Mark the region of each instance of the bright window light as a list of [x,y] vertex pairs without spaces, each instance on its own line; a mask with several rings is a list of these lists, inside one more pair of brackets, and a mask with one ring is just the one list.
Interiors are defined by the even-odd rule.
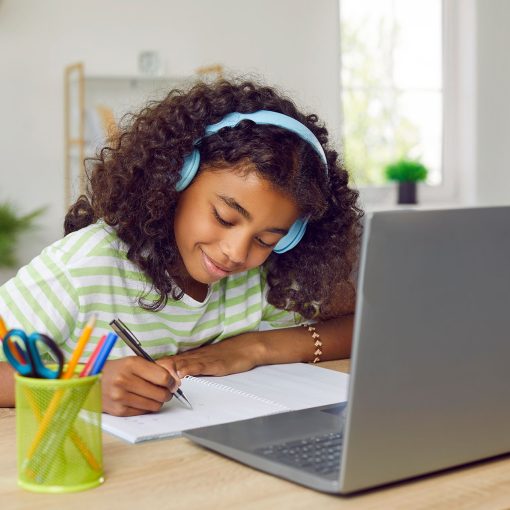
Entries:
[[344,156],[346,164],[353,174],[356,185],[380,185],[385,183],[384,166],[402,158],[419,160],[429,169],[427,184],[439,185],[442,181],[443,104],[442,63],[442,0],[340,0],[341,26],[341,70]]

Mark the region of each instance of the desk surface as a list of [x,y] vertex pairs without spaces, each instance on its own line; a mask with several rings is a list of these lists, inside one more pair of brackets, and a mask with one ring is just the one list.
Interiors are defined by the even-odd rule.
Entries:
[[[312,508],[329,509],[447,509],[510,508],[510,455],[488,461],[349,497],[334,496],[320,493],[254,470],[201,448],[182,438],[146,442],[134,446],[104,433],[104,462],[106,481],[102,486],[88,491],[65,495],[47,495],[31,493],[18,488],[16,478],[15,413],[13,409],[0,409],[0,499],[2,508],[39,510],[61,508],[95,510],[104,508],[137,509],[141,508],[210,509],[308,509]],[[324,367],[342,371],[349,371],[349,361],[322,362]]]

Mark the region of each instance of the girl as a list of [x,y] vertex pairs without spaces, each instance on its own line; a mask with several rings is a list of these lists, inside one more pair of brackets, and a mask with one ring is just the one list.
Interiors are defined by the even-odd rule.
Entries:
[[[84,361],[113,318],[122,319],[157,361],[156,365],[134,355],[119,341],[103,371],[103,410],[114,415],[134,415],[158,410],[172,395],[185,375],[223,375],[247,370],[263,364],[327,360],[350,356],[354,302],[353,271],[360,231],[361,210],[357,207],[357,193],[348,187],[348,174],[328,145],[327,131],[315,115],[303,115],[292,102],[273,89],[250,82],[220,81],[213,84],[198,83],[186,92],[173,90],[165,100],[152,103],[130,121],[92,163],[88,195],[80,197],[68,212],[64,222],[65,237],[47,248],[0,289],[0,311],[9,326],[51,334],[69,357],[88,318],[94,313],[99,318]],[[0,365],[0,406],[14,405],[12,368],[3,361]]]

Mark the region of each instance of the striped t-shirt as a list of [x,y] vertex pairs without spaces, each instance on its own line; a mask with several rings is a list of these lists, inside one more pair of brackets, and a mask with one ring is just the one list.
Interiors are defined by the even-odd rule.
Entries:
[[[100,221],[66,236],[51,245],[18,272],[16,276],[0,287],[0,313],[9,328],[20,327],[28,333],[35,331],[49,334],[63,349],[65,357],[69,358],[84,327],[92,314],[96,314],[97,320],[93,334],[82,357],[84,362],[102,335],[111,331],[109,324],[112,319],[120,317],[141,341],[146,351],[155,358],[170,355],[209,343],[217,342],[244,332],[298,325],[302,320],[299,315],[277,309],[266,302],[267,287],[261,267],[227,277],[210,285],[204,302],[198,302],[186,294],[179,300],[170,299],[165,307],[156,313],[139,307],[138,297],[151,288],[150,280],[126,257],[127,247],[118,237],[114,229]],[[119,339],[109,358],[115,358],[133,355],[131,350]],[[145,298],[148,302],[158,296],[152,290]],[[5,358],[0,348],[0,359]]]

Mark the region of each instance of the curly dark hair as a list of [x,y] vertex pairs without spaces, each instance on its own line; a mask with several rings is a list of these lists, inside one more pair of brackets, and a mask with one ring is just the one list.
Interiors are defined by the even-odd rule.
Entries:
[[221,80],[214,83],[197,83],[188,90],[172,90],[165,99],[149,103],[145,108],[122,123],[118,134],[89,162],[87,196],[82,195],[68,211],[64,225],[65,234],[78,230],[102,218],[128,246],[127,257],[148,276],[159,297],[155,302],[145,302],[142,295],[138,303],[145,308],[156,311],[165,305],[170,296],[177,298],[175,281],[181,276],[177,272],[182,265],[173,231],[173,220],[179,195],[176,189],[184,157],[191,152],[195,142],[203,136],[206,126],[220,121],[225,115],[234,111],[248,113],[263,110],[279,112],[296,119],[311,130],[323,146],[327,160],[328,170],[310,144],[288,130],[270,125],[259,125],[245,119],[236,126],[223,128],[215,134],[204,138],[198,143],[202,166],[221,168],[244,162],[277,189],[294,199],[302,215],[309,218],[307,230],[301,242],[291,251],[281,254],[272,253],[264,263],[269,287],[268,301],[277,308],[296,311],[306,318],[327,318],[353,312],[355,291],[353,283],[363,213],[358,205],[358,192],[349,187],[347,172],[339,160],[337,152],[328,147],[328,132],[315,114],[306,115],[300,112],[292,101],[273,88],[250,81]]

